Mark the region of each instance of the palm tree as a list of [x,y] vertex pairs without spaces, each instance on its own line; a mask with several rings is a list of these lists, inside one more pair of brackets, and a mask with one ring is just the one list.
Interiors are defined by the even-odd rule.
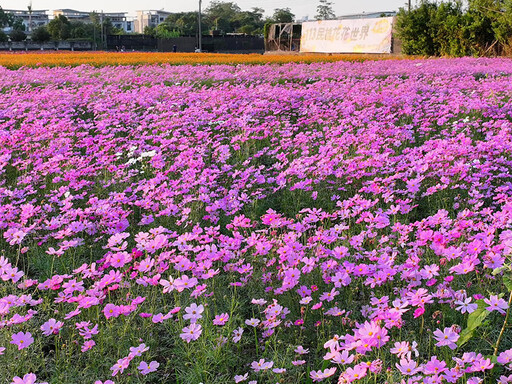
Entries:
[[29,16],[29,22],[28,29],[29,35],[32,31],[32,0],[30,2],[30,3],[27,8],[28,8]]

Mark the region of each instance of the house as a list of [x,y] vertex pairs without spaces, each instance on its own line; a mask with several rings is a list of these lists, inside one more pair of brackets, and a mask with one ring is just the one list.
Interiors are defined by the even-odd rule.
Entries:
[[4,9],[5,13],[14,15],[17,18],[21,19],[25,27],[25,30],[29,33],[38,27],[46,25],[49,23],[49,17],[46,10],[33,10],[29,11],[28,9],[22,10],[18,10]]
[[144,33],[145,27],[155,27],[162,23],[172,13],[167,11],[159,10],[141,10],[137,12],[135,23],[135,33]]

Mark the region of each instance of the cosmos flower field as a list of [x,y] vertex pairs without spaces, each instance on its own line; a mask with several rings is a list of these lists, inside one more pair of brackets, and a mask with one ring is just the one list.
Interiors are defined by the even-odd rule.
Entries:
[[512,296],[512,59],[453,59],[247,65],[165,65],[0,69],[0,383],[51,383],[205,383],[512,383],[512,336],[509,312]]

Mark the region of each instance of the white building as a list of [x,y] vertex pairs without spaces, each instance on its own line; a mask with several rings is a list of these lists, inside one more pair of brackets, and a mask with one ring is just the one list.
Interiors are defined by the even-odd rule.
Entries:
[[54,17],[61,15],[65,16],[69,21],[78,21],[86,23],[91,23],[92,21],[90,17],[91,13],[96,13],[100,19],[110,19],[114,27],[121,29],[127,33],[132,33],[134,30],[134,20],[128,20],[126,12],[111,12],[111,13],[92,11],[94,12],[89,12],[79,11],[71,9],[59,9],[53,11]]
[[32,10],[30,13],[28,9],[24,10],[16,10],[4,9],[5,13],[14,15],[17,18],[21,19],[25,27],[25,31],[29,32],[29,33],[38,27],[46,25],[49,23],[49,17],[46,10]]
[[132,20],[128,20],[126,12],[116,12],[114,13],[103,13],[103,18],[107,18],[110,19],[114,27],[121,29],[125,32],[128,33],[133,33],[134,31],[134,21]]
[[159,10],[142,10],[137,12],[135,23],[135,33],[144,33],[144,29],[148,26],[151,27],[155,27],[162,23],[172,13],[167,11]]
[[53,11],[53,15],[55,19],[56,17],[60,16],[64,16],[70,21],[78,21],[86,23],[90,23],[91,21],[90,16],[90,12],[87,12],[79,11],[71,9],[58,9]]

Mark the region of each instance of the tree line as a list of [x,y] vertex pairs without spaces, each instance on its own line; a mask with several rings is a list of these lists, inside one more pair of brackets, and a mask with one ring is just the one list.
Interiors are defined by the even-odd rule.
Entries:
[[[242,10],[235,2],[214,1],[204,10],[201,25],[203,33],[221,34],[232,33],[239,33],[251,35],[262,35],[266,29],[265,25],[276,23],[288,23],[295,21],[295,16],[289,8],[275,8],[271,17],[265,17],[263,8],[254,7],[249,10]],[[45,42],[51,40],[81,39],[95,42],[97,46],[101,46],[101,36],[112,34],[125,34],[126,32],[113,26],[111,20],[106,17],[101,24],[99,13],[92,12],[90,16],[90,22],[72,21],[61,15],[50,21],[48,25],[39,27],[32,31],[31,40],[38,42]],[[149,27],[144,28],[144,34],[160,38],[169,38],[183,36],[196,36],[198,29],[198,12],[172,12],[164,22],[155,27]],[[0,6],[0,42],[8,40],[9,36],[12,41],[24,41],[27,37],[25,28],[20,19],[3,11]],[[319,0],[316,19],[334,19],[335,15],[330,0]],[[8,37],[1,29],[8,26],[12,31]]]
[[401,8],[397,16],[397,34],[402,42],[402,49],[405,54],[432,56],[482,56],[512,54],[512,0],[488,0],[448,1],[439,2],[423,0],[415,7],[409,11]]

